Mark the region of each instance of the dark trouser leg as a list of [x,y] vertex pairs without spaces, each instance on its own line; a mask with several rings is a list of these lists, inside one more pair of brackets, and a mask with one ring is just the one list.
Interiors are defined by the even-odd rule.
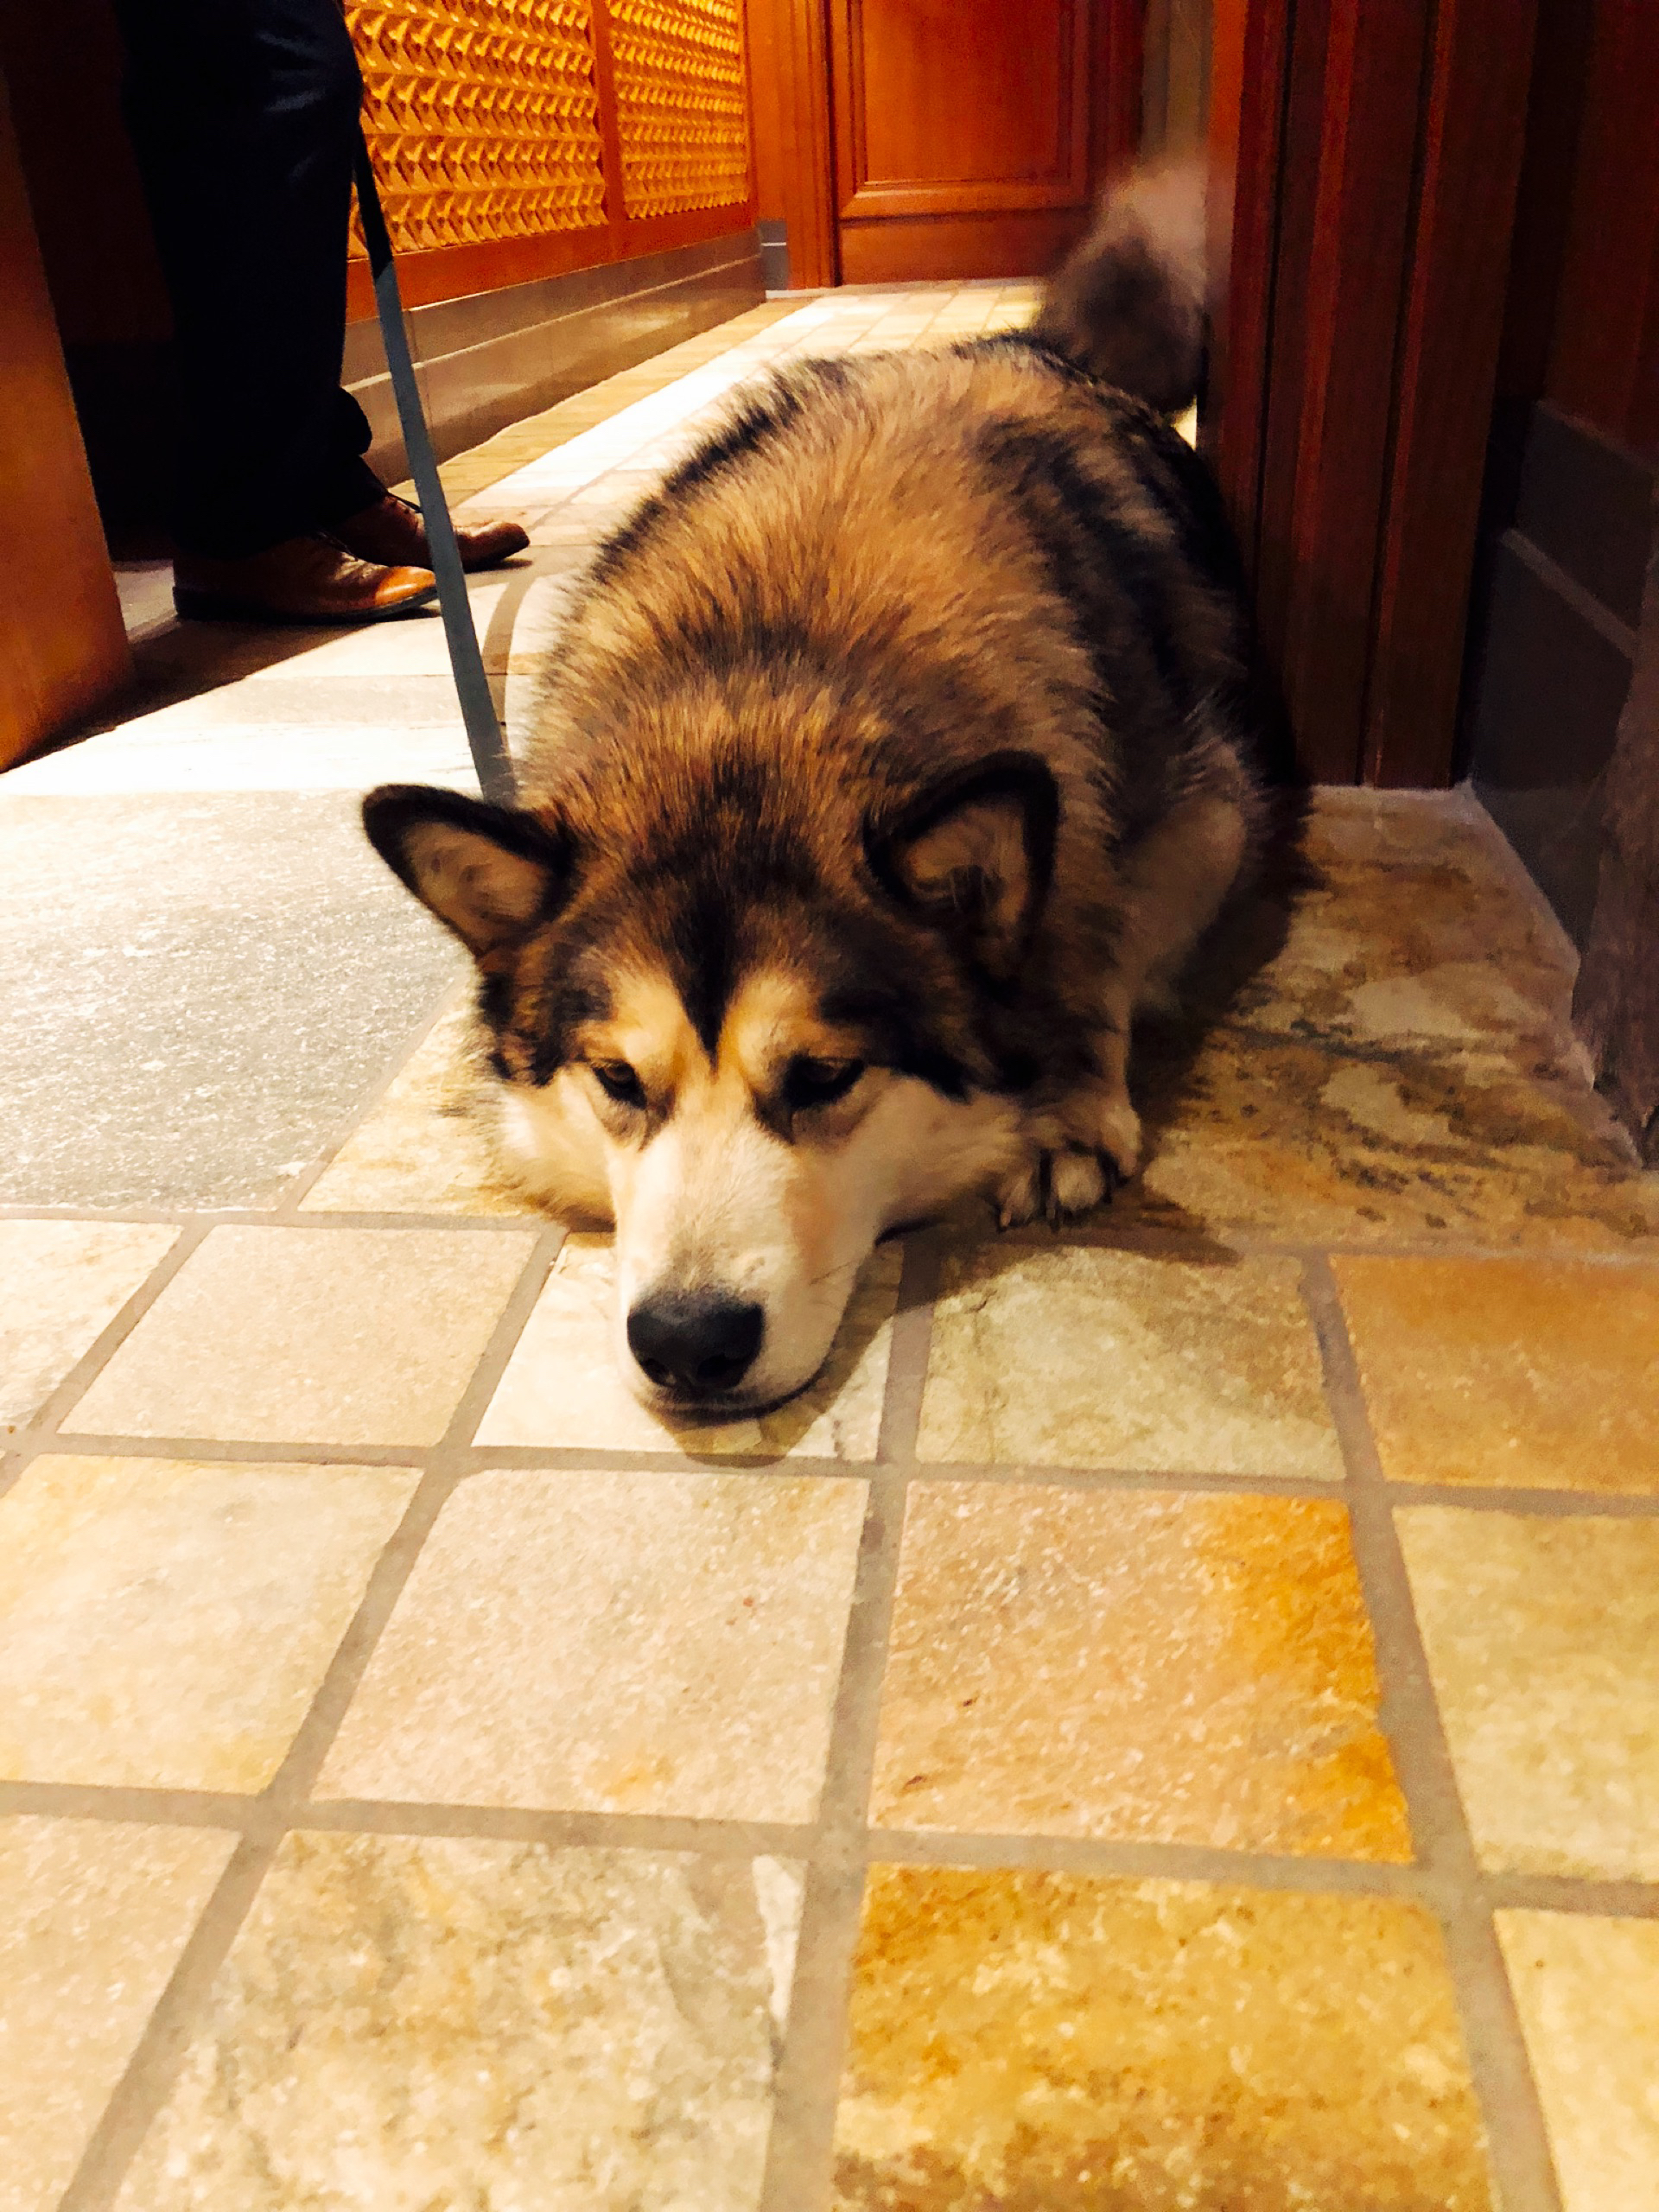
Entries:
[[182,551],[234,559],[339,520],[378,498],[381,487],[361,458],[371,439],[366,418],[340,386],[351,167],[361,79],[336,0],[116,0],[130,60],[124,102],[174,309],[179,376],[179,445],[174,530]]

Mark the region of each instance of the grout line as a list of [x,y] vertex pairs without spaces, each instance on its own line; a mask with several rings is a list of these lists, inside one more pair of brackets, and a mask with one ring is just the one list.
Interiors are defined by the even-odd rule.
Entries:
[[518,616],[531,588],[545,571],[543,556],[546,550],[531,545],[508,575],[508,581],[480,640],[480,654],[486,671],[494,710],[511,759],[512,748],[508,740],[507,695],[512,670],[512,643]]
[[[227,1830],[257,1844],[275,1843],[289,1830],[530,1842],[549,1847],[677,1852],[707,1857],[801,1856],[810,1850],[817,1831],[805,1826],[691,1815],[618,1814],[582,1809],[392,1800],[304,1799],[278,1806],[265,1794],[24,1781],[0,1783],[0,1820],[19,1817]],[[1389,1895],[1434,1903],[1433,1879],[1417,1864],[1294,1856],[1172,1843],[1027,1833],[876,1829],[868,1832],[866,1856],[873,1862],[1053,1871],[1118,1879],[1165,1878],[1300,1892]],[[1486,1876],[1484,1886],[1494,1910],[1524,1910],[1590,1916],[1659,1919],[1659,1882],[1510,1873]]]
[[963,1866],[991,1869],[1021,1868],[1128,1880],[1162,1878],[1308,1893],[1353,1893],[1424,1898],[1427,1885],[1420,1866],[1395,1862],[1268,1853],[1148,1840],[1114,1840],[1081,1836],[874,1829],[868,1834],[869,1862],[938,1866]]
[[468,1441],[478,1426],[548,1277],[563,1239],[563,1231],[550,1227],[537,1237],[441,1440],[424,1455],[424,1471],[398,1527],[381,1554],[361,1601],[279,1769],[265,1792],[268,1800],[287,1806],[307,1795],[439,1510],[467,1472]]
[[250,1806],[265,1834],[244,1835],[95,2130],[58,2212],[106,2212],[146,2133],[170,2094],[213,1984],[276,1851],[276,1832],[302,1824],[307,1793],[441,1506],[460,1477],[459,1458],[497,1383],[562,1243],[562,1232],[550,1228],[538,1236],[441,1441],[423,1456],[424,1471],[397,1529],[380,1554],[366,1590],[276,1773]]
[[41,1446],[36,1456],[61,1452],[86,1457],[200,1460],[220,1464],[407,1468],[423,1466],[436,1446],[407,1443],[391,1445],[297,1443],[278,1440],[234,1440],[179,1437],[86,1434],[58,1435]]
[[589,1847],[691,1853],[715,1857],[800,1856],[809,1841],[810,1830],[793,1824],[664,1815],[619,1815],[582,1810],[545,1810],[340,1800],[311,1801],[303,1809],[303,1827],[346,1832],[446,1836],[539,1843],[554,1847]]
[[[1535,1243],[1497,1246],[1467,1239],[1386,1235],[1368,1240],[1279,1238],[1226,1224],[1198,1236],[1152,1224],[1113,1225],[1109,1217],[1069,1224],[1064,1236],[1045,1238],[1020,1230],[995,1240],[1001,1247],[1103,1249],[1223,1267],[1252,1258],[1292,1259],[1305,1262],[1320,1257],[1526,1262],[1637,1270],[1659,1268],[1659,1236],[1630,1238],[1601,1249]],[[106,1207],[17,1203],[0,1203],[0,1220],[67,1219],[166,1225],[287,1224],[287,1192],[277,1207]],[[302,1225],[324,1228],[420,1227],[491,1231],[540,1222],[547,1217],[529,1207],[522,1216],[476,1215],[417,1209],[304,1213],[296,1217]],[[382,1098],[447,1006],[428,1018],[402,1060],[338,1141],[342,1145]]]
[[1490,1872],[1484,1877],[1484,1888],[1494,1910],[1529,1910],[1606,1916],[1659,1918],[1659,1883],[1617,1879]]
[[[105,1223],[182,1227],[230,1225],[296,1225],[332,1229],[372,1227],[447,1229],[487,1232],[538,1224],[548,1217],[532,1208],[519,1215],[483,1215],[437,1211],[325,1210],[286,1219],[274,1208],[234,1207],[99,1209],[90,1207],[0,1205],[0,1219],[88,1220]],[[340,1141],[353,1135],[359,1122],[354,1122]],[[393,1070],[391,1081],[404,1071],[406,1060]],[[361,1119],[373,1109],[365,1106]]]
[[1645,1493],[1604,1491],[1572,1491],[1517,1486],[1384,1481],[1381,1484],[1395,1510],[1418,1505],[1442,1505],[1464,1510],[1551,1517],[1646,1518],[1659,1515],[1659,1491]]
[[276,1849],[276,1842],[244,1839],[238,1844],[92,2134],[54,2212],[106,2212],[187,2055],[193,2032],[226,1956],[248,1914]]
[[1484,2115],[1489,2158],[1504,2212],[1563,2212],[1544,2120],[1442,1726],[1405,1567],[1333,1273],[1322,1257],[1307,1262],[1303,1287],[1325,1362],[1325,1384],[1349,1468],[1352,1544],[1375,1639],[1382,1697],[1381,1723],[1388,1734],[1427,1891],[1439,1914],[1462,2017],[1471,2075]]
[[382,1103],[393,1084],[468,987],[464,978],[447,986],[434,1006],[408,1033],[392,1061],[347,1118],[339,1124],[315,1156],[309,1166],[290,1182],[274,1208],[258,1217],[272,1222],[304,1222],[308,1218],[299,1211],[306,1198],[354,1134]]
[[758,2212],[810,2212],[827,2202],[845,2029],[848,1988],[863,1896],[868,1805],[899,1560],[907,1475],[918,1427],[940,1255],[938,1239],[923,1234],[908,1243],[900,1282],[881,1424],[830,1735],[817,1838],[810,1855],[789,2016],[775,2078],[773,2118]]
[[55,1447],[62,1419],[81,1398],[106,1363],[205,1239],[207,1227],[187,1221],[180,1225],[180,1233],[115,1316],[16,1433],[8,1450],[0,1456],[0,1499],[10,1489],[28,1461],[45,1447]]
[[944,1251],[938,1238],[925,1233],[907,1240],[897,1296],[885,1396],[877,1448],[879,1461],[908,1466],[914,1465],[931,1342],[934,1306]]
[[[916,1462],[907,1471],[912,1481],[1108,1492],[1241,1495],[1256,1498],[1350,1498],[1348,1480],[1182,1468],[1081,1468],[1033,1464],[940,1462]],[[667,1440],[659,1449],[618,1448],[595,1445],[467,1446],[457,1454],[464,1475],[491,1470],[558,1473],[612,1471],[671,1475],[699,1471],[766,1476],[845,1478],[870,1473],[871,1459],[775,1452],[679,1451]],[[53,1456],[203,1459],[214,1462],[331,1466],[408,1466],[423,1457],[419,1445],[74,1432],[60,1428],[14,1447],[18,1459]],[[1376,1486],[1395,1509],[1438,1504],[1467,1511],[1546,1517],[1659,1518],[1659,1492],[1634,1493],[1379,1481]],[[537,1224],[518,1220],[510,1225],[521,1233]]]

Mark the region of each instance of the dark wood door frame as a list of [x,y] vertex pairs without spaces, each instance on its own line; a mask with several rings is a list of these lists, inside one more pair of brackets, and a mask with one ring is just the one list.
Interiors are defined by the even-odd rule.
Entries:
[[785,226],[791,285],[798,289],[832,288],[840,279],[835,193],[827,0],[745,0],[760,219]]
[[1282,688],[1302,766],[1319,781],[1433,785],[1450,780],[1467,601],[1524,133],[1535,0],[1221,0],[1211,137],[1220,252],[1230,266],[1206,435],[1256,584],[1263,642]]

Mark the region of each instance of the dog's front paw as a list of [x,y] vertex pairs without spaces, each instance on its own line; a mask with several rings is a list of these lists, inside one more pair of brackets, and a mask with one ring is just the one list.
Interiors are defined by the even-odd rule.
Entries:
[[1030,1148],[993,1188],[992,1200],[1000,1230],[1005,1230],[1022,1226],[1037,1218],[1043,1209],[1046,1180],[1045,1168],[1046,1156],[1039,1147]]
[[1126,1093],[1092,1099],[1090,1110],[1082,1117],[1088,1126],[1071,1131],[1073,1138],[1101,1158],[1110,1178],[1109,1189],[1132,1179],[1140,1163],[1141,1143],[1141,1122]]
[[1046,1213],[1052,1225],[1058,1227],[1065,1219],[1090,1211],[1108,1198],[1122,1179],[1113,1162],[1103,1155],[1076,1147],[1047,1154]]
[[1055,1150],[1034,1148],[999,1183],[993,1194],[1000,1229],[1007,1230],[1022,1226],[1042,1216],[1057,1227],[1065,1219],[1087,1213],[1109,1198],[1124,1179],[1109,1155],[1069,1146]]

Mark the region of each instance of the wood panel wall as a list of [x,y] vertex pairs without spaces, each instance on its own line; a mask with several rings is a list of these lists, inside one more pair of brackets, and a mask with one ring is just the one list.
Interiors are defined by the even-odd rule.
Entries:
[[[420,305],[661,251],[748,229],[756,213],[742,0],[348,0],[346,12],[365,74],[365,122],[409,304]],[[372,313],[365,260],[354,239],[352,313]]]
[[1241,29],[1227,0],[1218,31],[1218,88],[1238,86],[1230,116],[1218,99],[1211,136],[1234,181],[1230,278],[1219,356],[1223,375],[1209,432],[1224,490],[1255,579],[1263,642],[1277,671],[1303,768],[1319,781],[1442,785],[1452,774],[1463,640],[1525,121],[1535,0],[1252,0]]
[[0,767],[22,756],[120,685],[129,676],[131,662],[70,394],[3,84],[0,84]]
[[1133,161],[1140,134],[1141,0],[1034,0],[1014,10],[1001,0],[747,0],[760,218],[787,227],[791,283],[796,286],[1034,274],[1048,268],[1084,227],[1103,179]]
[[1029,0],[1013,10],[1002,0],[828,0],[840,270],[843,282],[868,283],[1037,274],[1049,269],[1086,226],[1100,181],[1132,159],[1138,137],[1141,76],[1139,7],[1130,0]]
[[1566,217],[1541,397],[1638,452],[1659,454],[1659,8],[1653,0],[1598,0],[1588,9],[1588,49],[1570,172],[1556,181]]
[[[1631,690],[1659,473],[1659,13],[1648,0],[1539,0],[1525,145],[1484,497],[1459,735],[1473,784],[1579,944],[1610,944],[1597,912],[1598,884],[1609,885],[1633,851],[1630,810],[1613,804],[1621,711]],[[1633,976],[1631,1004],[1653,1004]],[[1604,811],[1614,847],[1603,844]]]

